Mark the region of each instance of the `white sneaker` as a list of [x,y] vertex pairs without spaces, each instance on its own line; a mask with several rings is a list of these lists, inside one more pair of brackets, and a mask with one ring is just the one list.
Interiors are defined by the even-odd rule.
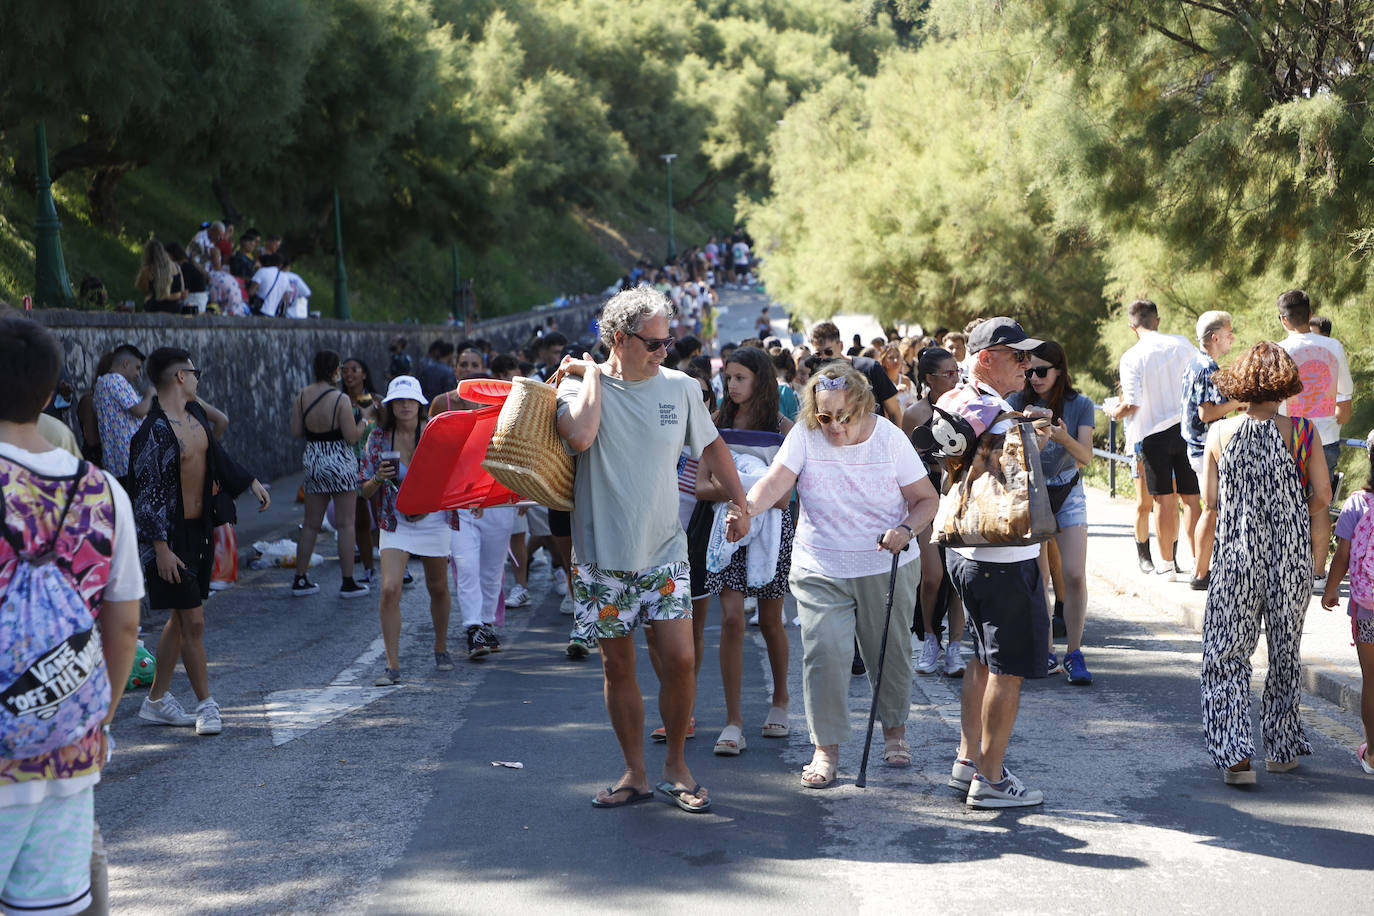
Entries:
[[748,622],[749,626],[758,627],[760,624],[760,618],[759,611],[755,610]]
[[967,793],[977,773],[977,768],[970,760],[956,757],[951,770],[951,775],[947,785],[951,788],[958,789]]
[[197,724],[197,718],[187,713],[173,695],[169,692],[159,700],[154,701],[149,697],[145,697],[138,714],[139,718],[155,723],[179,727],[189,727]]
[[234,583],[232,582],[221,580],[214,580],[212,579],[209,586],[211,591],[222,591],[233,587]]
[[1026,788],[1019,779],[1004,767],[1002,783],[993,783],[981,774],[974,775],[966,799],[966,804],[972,808],[989,809],[1033,806],[1043,804],[1043,793],[1039,790]]
[[917,673],[926,675],[934,674],[939,668],[941,650],[936,638],[933,634],[928,636],[923,640],[921,655],[916,667]]
[[566,616],[572,616],[576,613],[573,601],[570,595],[565,595],[561,603],[559,609],[560,613]]
[[552,569],[553,581],[553,587],[556,594],[566,597],[569,593],[568,588],[567,578],[561,569]]
[[213,699],[208,698],[198,705],[195,722],[197,734],[202,736],[217,735],[222,732],[222,720],[219,706]]
[[517,584],[512,589],[506,598],[505,605],[508,608],[520,608],[528,606],[531,600],[528,590],[524,587]]
[[946,647],[944,654],[944,663],[943,672],[946,677],[961,677],[965,670],[965,666],[962,659],[960,642],[952,640]]

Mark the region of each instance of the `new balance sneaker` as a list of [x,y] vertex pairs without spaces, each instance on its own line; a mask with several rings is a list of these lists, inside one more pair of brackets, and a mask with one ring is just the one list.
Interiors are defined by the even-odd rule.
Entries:
[[573,600],[570,595],[565,595],[560,604],[559,610],[560,614],[567,616],[571,616],[575,614],[575,608]]
[[382,674],[378,676],[374,682],[374,686],[384,687],[398,685],[401,679],[399,669],[385,668]]
[[943,672],[945,676],[953,678],[962,677],[965,671],[965,665],[962,658],[960,642],[952,640],[946,647],[944,654],[944,665]]
[[1063,673],[1064,669],[1056,653],[1050,653],[1048,657],[1047,675],[1053,675]]
[[169,691],[160,700],[153,700],[149,697],[145,697],[140,707],[138,715],[141,719],[159,724],[181,727],[187,727],[196,725],[198,717],[188,714],[181,705]]
[[1070,685],[1092,685],[1092,676],[1087,668],[1081,650],[1076,650],[1065,655],[1063,666],[1068,675],[1067,680]]
[[302,597],[314,594],[318,592],[319,588],[318,584],[310,582],[306,575],[298,574],[293,581],[291,592],[294,597]]
[[956,757],[951,770],[951,776],[947,783],[950,788],[954,788],[967,793],[973,780],[977,773],[977,769],[971,760]]
[[576,636],[570,638],[566,648],[566,654],[569,659],[579,660],[587,658],[590,653],[590,648],[586,641]]
[[485,623],[481,625],[486,637],[489,648],[493,653],[501,651],[501,643],[493,624]]
[[345,579],[342,584],[339,593],[339,599],[349,599],[360,598],[369,594],[370,590],[369,585],[359,584],[354,580],[350,579]]
[[195,723],[196,727],[196,734],[204,736],[217,735],[222,732],[222,719],[219,705],[211,698],[207,698],[198,705]]
[[516,584],[506,598],[505,604],[508,609],[527,607],[531,602],[531,597],[527,589],[523,586]]
[[448,651],[434,652],[435,668],[439,671],[450,671],[454,669],[454,663],[451,655]]
[[916,672],[923,675],[935,674],[939,667],[941,651],[937,638],[932,634],[928,634],[922,643],[921,655],[916,666]]
[[966,799],[966,804],[970,807],[982,809],[995,809],[1033,806],[1043,804],[1043,793],[1039,790],[1026,788],[1019,779],[1004,767],[1002,781],[994,783],[981,774],[976,774],[971,783]]
[[471,625],[467,629],[468,659],[473,660],[482,658],[490,654],[491,649],[488,643],[486,632],[480,625]]

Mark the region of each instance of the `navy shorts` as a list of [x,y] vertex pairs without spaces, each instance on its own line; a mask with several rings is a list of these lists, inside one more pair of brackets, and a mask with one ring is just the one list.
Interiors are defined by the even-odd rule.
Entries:
[[550,534],[555,537],[571,537],[571,514],[567,511],[548,509],[548,518]]
[[994,563],[969,560],[950,549],[946,554],[949,575],[964,604],[977,658],[994,674],[1038,678],[1047,677],[1050,620],[1038,563],[1034,558],[1012,563]]

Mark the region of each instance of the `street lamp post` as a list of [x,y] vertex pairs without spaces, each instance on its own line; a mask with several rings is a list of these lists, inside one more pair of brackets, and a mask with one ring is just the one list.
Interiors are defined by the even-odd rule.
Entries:
[[672,189],[672,161],[677,158],[677,154],[661,154],[660,158],[664,160],[666,164],[667,179],[668,231],[668,243],[667,256],[670,261],[675,257],[674,223],[674,213]]
[[38,305],[49,307],[72,307],[74,299],[66,269],[60,239],[60,223],[52,196],[44,122],[40,120],[35,125],[36,175],[37,212],[35,222],[35,300]]
[[349,303],[347,279],[343,251],[341,216],[338,191],[336,187],[333,192],[334,198],[334,222],[336,251],[335,272],[335,305],[336,317],[343,320],[351,320],[351,312]]

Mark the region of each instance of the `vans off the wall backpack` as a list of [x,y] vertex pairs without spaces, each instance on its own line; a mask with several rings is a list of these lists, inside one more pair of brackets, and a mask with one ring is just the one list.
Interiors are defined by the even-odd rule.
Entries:
[[74,477],[46,477],[0,457],[0,609],[0,759],[22,759],[42,755],[78,741],[103,720],[109,708],[110,686],[94,612],[108,580],[113,542],[114,503],[103,473],[81,462]]

